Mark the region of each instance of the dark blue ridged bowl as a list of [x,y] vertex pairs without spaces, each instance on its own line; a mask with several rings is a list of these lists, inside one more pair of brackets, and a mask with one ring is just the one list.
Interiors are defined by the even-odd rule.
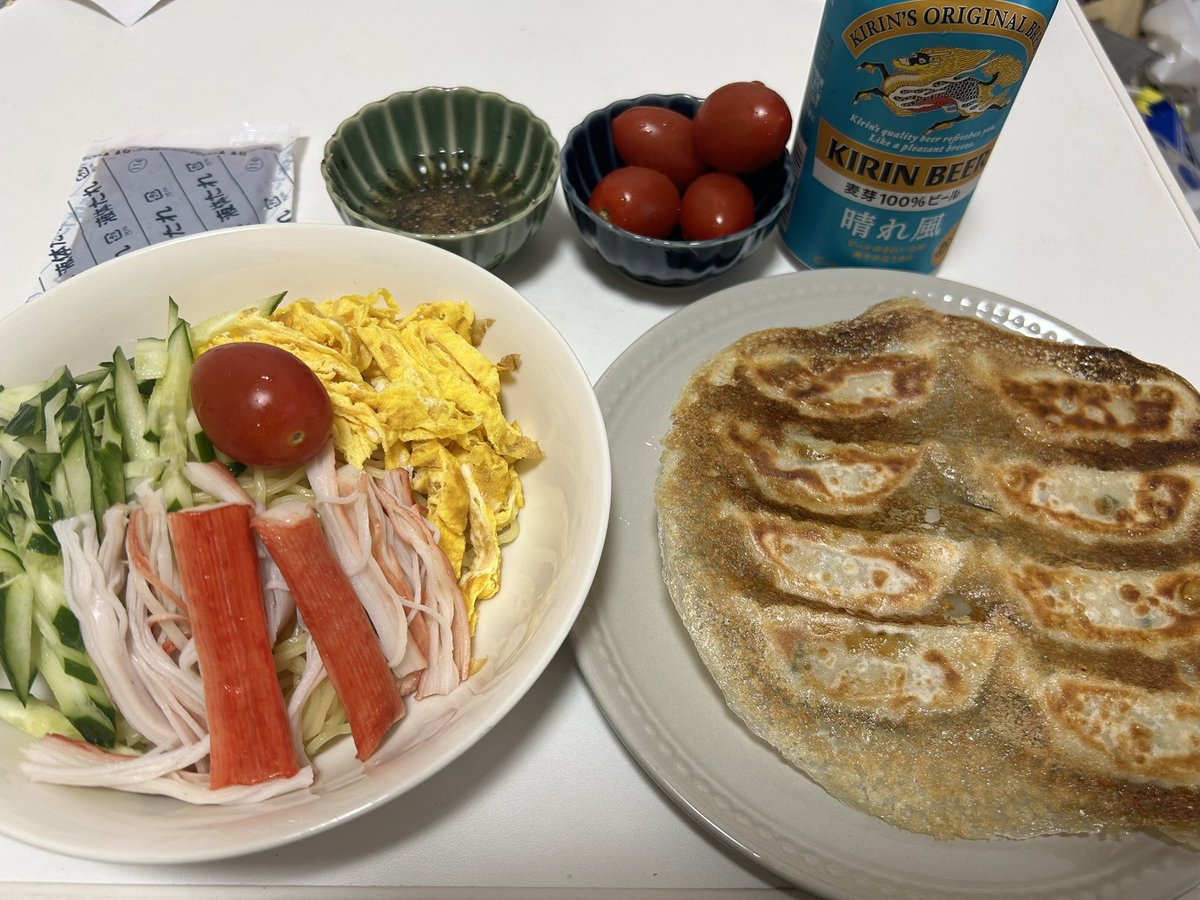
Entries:
[[607,262],[634,279],[658,285],[675,286],[692,284],[725,272],[752,254],[775,227],[791,194],[795,178],[794,164],[786,150],[777,160],[764,169],[744,177],[756,200],[756,222],[749,228],[723,238],[701,241],[655,239],[633,234],[604,221],[588,207],[588,197],[603,176],[623,165],[612,141],[612,120],[633,106],[662,106],[693,118],[702,100],[686,94],[653,94],[616,102],[592,113],[571,130],[561,151],[560,177],[567,203],[583,240]]

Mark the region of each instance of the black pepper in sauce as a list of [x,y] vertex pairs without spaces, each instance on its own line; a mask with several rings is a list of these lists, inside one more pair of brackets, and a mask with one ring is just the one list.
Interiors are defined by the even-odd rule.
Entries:
[[499,223],[515,212],[516,176],[502,172],[491,172],[460,155],[454,155],[452,165],[419,166],[418,170],[429,176],[429,182],[417,186],[398,180],[378,187],[372,199],[382,214],[384,223],[400,230],[417,234],[455,234],[473,231]]

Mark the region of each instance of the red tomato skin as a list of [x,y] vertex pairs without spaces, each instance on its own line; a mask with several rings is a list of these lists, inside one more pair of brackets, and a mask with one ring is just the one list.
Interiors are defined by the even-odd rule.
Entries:
[[748,186],[738,176],[717,172],[701,175],[689,187],[681,201],[680,226],[683,238],[688,241],[705,240],[727,236],[751,226],[755,219],[754,197]]
[[625,166],[605,175],[596,186],[589,198],[589,207],[599,216],[613,225],[635,234],[655,238],[666,238],[674,229],[678,220],[680,201],[679,191],[666,175],[650,168],[637,166]]
[[741,174],[757,171],[776,159],[786,146],[792,127],[792,117],[786,103],[779,94],[759,82],[736,82],[719,87],[698,108],[694,121],[694,138],[697,151],[701,158],[718,171]]
[[709,168],[697,154],[693,138],[693,121],[681,113],[662,107],[638,106],[626,110],[613,119],[612,136],[617,153],[626,164],[646,167],[665,173],[681,192],[697,177]]
[[275,468],[299,464],[321,450],[332,429],[332,405],[323,384],[302,360],[282,348],[258,342],[233,342],[213,347],[196,358],[190,378],[191,403],[202,428],[216,448],[238,462],[253,466]]

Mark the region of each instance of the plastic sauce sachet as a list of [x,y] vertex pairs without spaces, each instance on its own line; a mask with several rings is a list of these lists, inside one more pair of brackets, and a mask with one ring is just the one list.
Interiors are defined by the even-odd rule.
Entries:
[[296,130],[289,127],[258,128],[247,126],[233,133],[196,132],[131,138],[94,144],[79,163],[65,221],[50,242],[47,259],[38,277],[42,291],[101,263],[139,249],[184,236],[243,225],[288,222],[292,219]]

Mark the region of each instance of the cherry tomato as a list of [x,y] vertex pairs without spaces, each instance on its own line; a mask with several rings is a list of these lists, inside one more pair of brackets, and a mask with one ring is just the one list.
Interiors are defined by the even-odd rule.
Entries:
[[612,122],[612,134],[615,148],[625,164],[648,167],[666,174],[681,192],[699,175],[709,169],[696,153],[693,138],[693,122],[687,116],[666,108],[641,106],[628,109],[617,116]]
[[633,233],[654,238],[665,238],[672,232],[678,220],[680,195],[673,182],[665,174],[649,168],[637,166],[625,166],[604,176],[596,186],[589,199],[589,206],[597,215],[616,226]]
[[236,461],[260,467],[284,467],[302,462],[321,449],[331,433],[332,405],[323,384],[302,360],[284,349],[264,343],[238,342],[219,345],[201,354],[194,363],[190,379],[191,401],[200,425],[217,448]]
[[703,174],[693,181],[683,196],[680,213],[680,226],[684,240],[706,240],[725,236],[747,228],[754,223],[755,207],[753,195],[748,186],[737,176],[718,172]]
[[780,95],[760,82],[735,82],[717,89],[698,108],[694,121],[694,138],[697,151],[702,159],[717,170],[735,174],[743,174],[761,169],[778,157],[785,147],[791,131],[792,121],[789,109]]

